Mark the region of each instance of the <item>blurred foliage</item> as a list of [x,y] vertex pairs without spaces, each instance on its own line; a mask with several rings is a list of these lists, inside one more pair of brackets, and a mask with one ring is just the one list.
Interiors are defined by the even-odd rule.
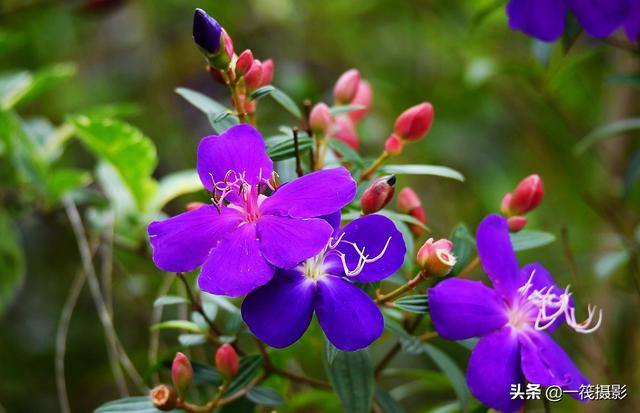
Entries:
[[[225,88],[212,81],[190,36],[193,7],[203,7],[228,29],[238,50],[250,47],[257,58],[273,57],[276,67],[274,84],[294,98],[330,101],[330,88],[340,72],[356,66],[374,87],[373,113],[361,124],[362,156],[369,160],[378,154],[396,116],[406,107],[427,99],[436,107],[436,121],[428,138],[414,145],[393,163],[448,165],[462,172],[466,182],[399,174],[398,187],[412,185],[422,197],[434,236],[444,237],[457,227],[454,236],[466,241],[469,233],[456,224],[464,221],[472,231],[483,216],[498,209],[501,197],[525,175],[536,172],[543,177],[547,193],[542,205],[530,218],[530,226],[556,235],[547,245],[520,254],[521,262],[540,261],[552,271],[559,285],[571,284],[581,299],[604,307],[605,326],[591,338],[557,332],[559,340],[593,383],[625,383],[631,388],[628,401],[579,406],[586,411],[637,411],[638,331],[638,231],[640,151],[631,134],[637,135],[640,58],[580,35],[573,44],[541,44],[508,29],[502,1],[336,0],[324,2],[284,0],[204,1],[72,1],[6,0],[0,3],[0,315],[0,367],[0,412],[52,411],[57,404],[54,370],[55,329],[79,260],[70,226],[57,202],[69,193],[86,208],[92,237],[114,224],[113,313],[119,336],[139,371],[151,366],[147,356],[154,300],[158,292],[183,294],[178,284],[168,286],[149,258],[144,240],[146,223],[163,211],[171,215],[182,210],[186,202],[207,200],[207,193],[199,192],[193,171],[196,145],[201,136],[212,133],[210,120],[173,91],[178,87],[191,88],[227,103]],[[439,371],[465,369],[468,348],[436,339],[428,348],[402,353],[382,381],[389,394],[410,412],[438,408],[456,410],[462,389]],[[101,328],[90,297],[81,294],[69,331],[65,373],[72,411],[90,411],[103,402],[117,398]],[[324,377],[323,342],[314,321],[312,333],[286,351],[273,352],[275,363],[290,363],[316,377]],[[336,395],[312,389],[292,391],[290,383],[276,378],[267,382],[288,400],[283,412],[339,411]],[[258,120],[265,136],[278,135],[277,125],[291,123],[291,115],[270,99],[262,99]],[[116,137],[136,153],[123,157],[105,142]],[[160,306],[169,320],[185,310],[180,306]],[[159,363],[171,358],[177,347],[161,346]],[[211,362],[213,355],[194,345],[190,354]],[[553,411],[575,411],[577,403],[569,401],[553,407]],[[176,343],[177,332],[162,330],[163,343]],[[230,312],[222,320],[238,324],[240,315]],[[386,349],[384,344],[369,355],[378,361]],[[376,399],[383,405],[385,389],[376,389]]]

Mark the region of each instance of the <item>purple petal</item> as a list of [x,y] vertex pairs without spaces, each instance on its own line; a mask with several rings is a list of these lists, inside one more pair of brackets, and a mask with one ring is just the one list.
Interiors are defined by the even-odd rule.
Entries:
[[340,228],[341,222],[341,211],[339,210],[335,212],[327,215],[319,216],[318,218],[324,219],[326,221],[332,226],[333,230],[332,234],[337,234]]
[[312,319],[316,292],[315,283],[297,271],[288,271],[278,270],[270,282],[247,295],[242,305],[242,317],[253,334],[271,347],[284,348],[296,342],[306,331]]
[[520,364],[520,353],[517,335],[512,333],[511,327],[506,327],[500,330],[480,339],[472,352],[469,362],[467,373],[467,383],[472,394],[484,404],[494,409],[504,412],[516,412],[525,401],[518,399],[512,400],[510,394],[512,384],[523,384],[524,380]]
[[[366,215],[347,224],[337,236],[343,233],[342,240],[335,249],[345,254],[345,262],[351,271],[358,265],[359,255],[351,243],[355,243],[359,249],[371,258],[376,257],[384,251],[382,257],[374,262],[366,264],[360,274],[349,279],[359,282],[373,282],[381,280],[396,272],[403,264],[406,247],[402,235],[391,220],[383,215]],[[329,255],[325,261],[329,263],[330,267],[339,271],[335,275],[345,275],[344,270],[339,258],[335,255]]]
[[523,285],[526,280],[523,280],[519,269],[517,259],[511,243],[507,221],[504,217],[493,214],[484,218],[479,225],[476,236],[477,247],[480,260],[484,269],[496,290],[505,298],[510,300],[517,294],[517,290]]
[[623,23],[626,16],[629,11],[627,1],[613,0],[566,0],[570,8],[586,32],[592,36],[598,38],[603,38],[608,36]]
[[524,32],[531,36],[547,42],[557,40],[564,32],[567,7],[564,0],[511,0],[506,7],[510,28]]
[[321,219],[299,219],[270,215],[260,217],[257,223],[257,231],[260,242],[260,249],[266,259],[275,266],[283,268],[292,268],[304,260],[313,256],[320,252],[327,244],[332,231],[331,226],[325,221]]
[[505,303],[497,293],[480,282],[454,278],[450,278],[441,282],[428,290],[429,311],[435,328],[440,336],[449,340],[458,340],[483,336],[501,328],[508,322],[507,309]]
[[199,144],[197,151],[197,169],[201,182],[207,190],[212,191],[213,187],[213,181],[222,181],[230,170],[240,174],[244,172],[246,181],[252,185],[258,183],[258,177],[269,178],[272,172],[272,161],[267,155],[264,142],[258,131],[253,126],[242,124],[230,128],[220,136],[209,136],[202,139]]
[[208,258],[202,268],[198,280],[199,288],[204,291],[213,294],[237,297],[248,293],[256,288],[265,284],[273,277],[274,269],[263,257],[256,238],[256,230],[254,224],[244,224],[221,241]]
[[339,168],[317,171],[303,176],[283,185],[272,195],[261,204],[261,211],[265,214],[287,215],[299,218],[315,217],[330,214],[338,211],[352,200],[357,192],[356,184],[346,168]]
[[342,278],[328,275],[318,279],[318,294],[316,298],[315,308],[318,320],[328,339],[335,347],[343,351],[355,351],[367,347],[382,334],[384,327],[383,317],[374,301],[361,290]]
[[[543,332],[533,330],[529,330],[519,334],[519,340],[521,344],[521,360],[523,372],[528,381],[546,386],[557,385],[566,390],[579,390],[581,385],[588,385],[588,381],[577,368],[571,359],[561,347],[548,335]],[[580,400],[577,394],[571,394]]]
[[[546,287],[550,287],[553,294],[560,294],[565,291],[557,287],[551,275],[545,267],[538,263],[529,263],[522,268],[523,279],[528,280],[533,272],[533,277],[531,280],[532,286],[529,292],[530,293],[536,290],[541,290]],[[564,322],[565,318],[564,317],[560,317],[551,324],[552,325],[545,330],[551,333],[560,325]],[[575,308],[573,297],[570,297],[570,306]]]
[[237,211],[224,207],[219,215],[215,207],[208,205],[193,211],[185,212],[174,217],[161,221],[151,222],[148,228],[149,241],[153,249],[153,261],[161,270],[173,272],[189,272],[202,264],[218,241],[232,231],[240,224],[241,216]]
[[630,42],[634,43],[640,41],[640,2],[636,1],[631,1],[629,12],[626,18],[623,26],[626,34]]

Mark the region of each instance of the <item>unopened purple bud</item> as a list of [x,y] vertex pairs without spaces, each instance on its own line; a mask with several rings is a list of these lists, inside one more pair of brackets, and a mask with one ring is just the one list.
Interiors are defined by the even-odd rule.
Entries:
[[213,55],[219,52],[221,44],[222,28],[216,20],[207,14],[204,10],[197,8],[194,15],[193,28],[193,37],[196,44],[209,54]]

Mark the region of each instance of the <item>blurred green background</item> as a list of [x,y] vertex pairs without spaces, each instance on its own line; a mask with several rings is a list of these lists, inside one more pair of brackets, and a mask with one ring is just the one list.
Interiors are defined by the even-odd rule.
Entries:
[[[422,197],[434,236],[443,237],[461,220],[473,229],[484,215],[498,210],[501,197],[529,173],[539,173],[545,182],[545,201],[530,217],[530,227],[556,234],[556,242],[520,255],[520,262],[538,261],[549,267],[560,285],[571,284],[579,304],[593,303],[605,309],[604,327],[590,337],[558,331],[558,339],[593,383],[623,383],[630,388],[626,401],[560,405],[557,411],[640,411],[637,389],[640,384],[638,323],[640,298],[638,266],[638,146],[633,136],[617,136],[576,156],[575,145],[591,131],[616,120],[640,116],[638,93],[640,56],[580,36],[566,53],[562,44],[544,45],[508,28],[502,2],[493,0],[439,1],[348,0],[316,1],[277,0],[157,1],[49,1],[3,0],[0,4],[0,70],[35,69],[57,62],[75,62],[77,75],[18,110],[24,118],[45,116],[59,125],[67,114],[102,105],[124,103],[127,120],[141,129],[157,145],[159,161],[154,177],[194,166],[197,140],[212,131],[206,119],[173,91],[180,86],[196,89],[221,101],[228,100],[225,88],[212,81],[190,34],[194,7],[202,7],[219,21],[233,37],[237,52],[249,47],[257,58],[273,58],[276,66],[274,84],[296,99],[332,102],[331,85],[342,72],[355,66],[374,85],[373,111],[360,127],[363,155],[377,156],[396,116],[407,107],[426,100],[433,103],[437,118],[428,138],[406,149],[399,162],[447,165],[461,171],[468,179],[463,183],[431,177],[399,177],[399,187],[412,185]],[[79,263],[73,235],[60,209],[32,209],[11,207],[26,254],[26,278],[0,320],[0,412],[57,412],[54,361],[55,330],[68,289]],[[67,385],[73,411],[88,411],[117,395],[107,360],[103,334],[91,298],[85,289],[71,322],[66,361]],[[122,341],[140,371],[146,370],[152,302],[164,277],[147,257],[116,248],[113,280],[115,324]],[[455,398],[452,392],[420,378],[402,401],[408,411],[422,412]],[[258,123],[266,135],[291,118],[272,102],[261,104]],[[71,142],[63,161],[76,167],[91,168],[94,162],[79,143]],[[307,400],[278,411],[332,411],[336,401],[315,402],[311,393]],[[294,347],[315,374],[322,377],[322,362],[306,356],[318,343],[311,342]],[[165,209],[170,215],[181,211],[186,201],[206,198],[206,193],[181,198]],[[170,353],[173,340],[166,339],[160,353]],[[461,352],[460,365],[466,367],[465,354]],[[399,357],[397,365],[410,362]]]

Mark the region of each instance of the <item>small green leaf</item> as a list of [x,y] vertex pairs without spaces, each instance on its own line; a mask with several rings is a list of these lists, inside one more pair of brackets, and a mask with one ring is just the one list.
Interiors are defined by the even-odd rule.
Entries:
[[286,94],[282,91],[274,87],[274,90],[270,92],[270,96],[278,103],[290,113],[298,119],[302,119],[302,113],[296,103]]
[[454,247],[452,252],[456,259],[456,263],[451,272],[451,276],[454,276],[460,273],[466,266],[470,260],[475,247],[475,241],[467,226],[463,223],[460,223],[455,226],[450,235],[450,239]]
[[[196,361],[191,362],[193,368],[194,374],[194,385],[212,385],[217,386],[221,384],[223,380],[222,376],[219,371],[214,368],[210,366]],[[169,364],[169,369],[172,366]]]
[[182,334],[178,336],[178,341],[182,346],[187,347],[192,347],[207,344],[207,337],[202,334]]
[[[325,358],[327,371],[328,375],[333,387],[340,399],[344,410],[348,413],[369,413],[372,405],[375,389],[374,371],[367,349],[353,352],[344,352],[337,350],[328,350],[329,346],[333,347],[331,343],[325,341],[326,354]],[[334,353],[333,360],[329,363],[329,354]]]
[[147,209],[153,213],[159,212],[167,203],[176,198],[183,195],[203,190],[203,188],[196,170],[186,170],[167,175],[160,180],[153,196],[150,201]]
[[247,356],[240,359],[239,369],[237,374],[231,383],[228,389],[227,394],[231,395],[239,390],[249,383],[257,373],[262,365],[262,357],[255,355],[251,356]]
[[428,312],[428,300],[427,295],[423,294],[415,295],[402,297],[395,301],[393,303],[396,308],[406,311],[414,313],[419,313],[423,314]]
[[364,161],[357,152],[352,149],[349,145],[338,139],[328,139],[327,142],[329,146],[337,152],[343,157],[343,161],[351,163],[356,167],[360,169],[364,168]]
[[[290,139],[279,143],[268,149],[268,154],[270,158],[274,161],[279,161],[295,157],[295,144],[292,136]],[[307,137],[305,138],[299,137],[298,140],[300,154],[310,149],[313,143],[311,139]]]
[[554,242],[556,238],[553,234],[537,230],[523,230],[519,232],[510,234],[512,244],[515,251],[522,251],[537,248]]
[[385,328],[394,334],[399,340],[403,350],[404,351],[410,354],[420,354],[422,351],[422,343],[415,337],[409,334],[400,324],[395,321],[390,319],[388,316],[384,316],[384,320]]
[[378,386],[376,389],[375,397],[383,412],[386,413],[404,413],[405,411],[399,403],[395,401],[389,393],[385,390]]
[[380,210],[376,213],[386,216],[391,219],[401,221],[410,224],[415,225],[427,231],[431,231],[425,224],[414,217],[407,214],[399,213],[391,210],[385,209]]
[[199,326],[195,323],[190,321],[184,320],[171,320],[152,325],[151,328],[152,331],[160,330],[173,329],[188,331],[194,333],[201,333],[203,332]]
[[19,104],[27,101],[41,93],[57,85],[71,77],[76,73],[76,65],[69,63],[59,63],[42,69],[33,74],[26,71],[16,72],[9,74],[0,76],[0,108],[4,110],[8,110]]
[[[117,412],[138,413],[161,413],[161,411],[155,408],[149,396],[140,396],[138,397],[131,397],[117,400],[106,403],[96,409],[93,413],[113,413]],[[175,413],[183,411],[175,409],[170,411]]]
[[576,145],[574,149],[575,153],[579,155],[583,153],[592,146],[612,136],[616,136],[622,133],[633,130],[640,129],[640,118],[631,118],[613,122],[598,128],[587,135]]
[[25,275],[25,257],[19,239],[19,234],[13,223],[5,212],[0,209],[0,269],[2,276],[0,276],[0,315],[3,315],[4,310],[11,301],[18,290],[24,281]]
[[69,192],[88,185],[91,182],[92,178],[90,173],[84,170],[68,168],[63,168],[61,169],[57,169],[47,175],[47,182],[48,192],[54,201],[61,199],[63,195]]
[[463,411],[465,411],[470,399],[470,394],[466,384],[465,377],[464,375],[458,366],[448,355],[438,348],[428,343],[422,343],[423,351],[426,355],[430,357],[438,367],[449,379],[452,385],[454,391],[458,397]]
[[280,395],[274,390],[270,388],[261,386],[256,386],[248,392],[246,397],[254,403],[258,405],[269,406],[278,406],[284,404],[284,401]]
[[382,173],[392,174],[427,175],[438,176],[457,180],[463,182],[465,179],[461,173],[449,167],[433,165],[386,165],[381,168]]
[[189,302],[189,301],[182,297],[178,296],[168,295],[163,296],[159,297],[154,301],[153,306],[161,306],[179,304],[185,304]]
[[275,87],[271,85],[267,85],[259,88],[250,94],[250,100],[258,100],[265,96],[270,94],[271,93],[275,90]]
[[364,109],[365,109],[365,106],[356,104],[352,105],[340,105],[331,107],[330,110],[331,115],[335,117],[341,115],[349,113],[353,111]]
[[207,114],[209,121],[212,127],[216,133],[223,133],[231,127],[239,124],[239,118],[226,110],[217,113],[211,112]]
[[199,92],[186,88],[179,87],[174,91],[180,95],[190,103],[205,114],[208,115],[212,113],[215,114],[229,110],[226,107],[213,99]]

